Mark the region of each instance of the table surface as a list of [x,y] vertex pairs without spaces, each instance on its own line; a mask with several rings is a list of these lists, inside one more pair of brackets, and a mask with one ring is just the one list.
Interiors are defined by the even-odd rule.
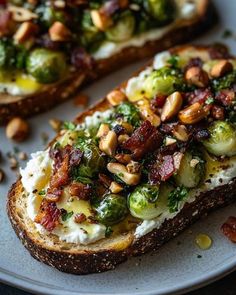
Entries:
[[[236,272],[233,273],[218,281],[205,287],[187,294],[185,295],[213,295],[211,294],[218,295],[223,295],[221,294],[228,295],[236,295],[236,284],[235,286],[236,278]],[[3,284],[0,284],[0,294],[5,295],[31,295],[31,293],[26,292]]]

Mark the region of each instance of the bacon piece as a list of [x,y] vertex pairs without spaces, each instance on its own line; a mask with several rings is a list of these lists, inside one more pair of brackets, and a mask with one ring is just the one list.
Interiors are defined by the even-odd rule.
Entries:
[[124,143],[122,147],[132,152],[132,155],[133,159],[137,160],[141,159],[144,155],[155,150],[156,149],[161,146],[162,140],[163,139],[161,133],[147,120],[143,122],[139,128],[135,130],[131,137]]
[[232,105],[232,104],[235,100],[235,94],[234,90],[230,90],[226,89],[224,90],[220,90],[222,91],[217,92],[216,97],[215,97],[217,101],[218,101],[224,106],[228,106]]
[[64,159],[61,164],[59,168],[54,171],[54,173],[51,178],[50,183],[50,189],[59,188],[67,184],[69,180],[69,154],[65,155]]
[[82,183],[76,182],[78,183],[72,183],[69,188],[69,191],[72,196],[76,196],[79,200],[88,200],[91,195],[91,188],[88,184],[86,185]]
[[228,218],[226,222],[222,225],[221,230],[226,237],[231,241],[235,243],[236,243],[236,217],[231,216],[231,217]]
[[151,109],[155,112],[159,110],[158,109],[163,107],[165,103],[167,96],[163,95],[157,95],[153,100],[152,98],[150,105]]
[[55,202],[48,202],[45,198],[41,203],[39,212],[37,215],[35,219],[35,222],[41,224],[46,230],[51,231],[59,224],[59,219],[61,215],[61,212],[57,207]]
[[206,100],[210,97],[214,97],[212,92],[210,88],[205,88],[207,89],[197,89],[190,93],[188,93],[186,94],[187,98],[189,104],[193,104],[197,102],[201,103],[205,103]]
[[[2,11],[0,11],[0,36],[5,36],[9,34],[12,30],[12,29],[14,22],[12,18],[12,13],[8,11],[4,10]],[[4,3],[4,1],[2,5],[6,5]],[[1,7],[1,3],[0,1],[0,5]]]
[[218,120],[224,120],[225,116],[224,108],[220,106],[216,105],[213,105],[212,108],[211,113],[212,117]]

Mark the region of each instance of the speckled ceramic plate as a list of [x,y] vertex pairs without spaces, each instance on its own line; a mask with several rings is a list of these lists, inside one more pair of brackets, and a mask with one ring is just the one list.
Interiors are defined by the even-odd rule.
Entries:
[[[8,189],[15,178],[14,174],[7,168],[7,163],[1,163],[8,176],[4,184],[0,184],[0,279],[4,282],[35,293],[64,295],[81,294],[123,294],[141,294],[145,295],[158,294],[182,293],[204,285],[225,275],[236,268],[236,246],[228,241],[220,232],[219,228],[224,220],[230,215],[236,215],[236,205],[226,208],[215,213],[191,227],[191,234],[189,229],[160,249],[159,253],[145,255],[141,258],[135,258],[119,266],[116,270],[105,273],[83,276],[76,276],[62,273],[34,260],[24,248],[13,232],[6,215],[5,209],[6,197]],[[43,148],[42,133],[47,133],[51,139],[53,135],[48,124],[49,118],[57,118],[72,119],[79,110],[75,108],[70,101],[50,112],[31,119],[32,135],[29,141],[19,146],[21,150],[29,153]],[[221,24],[205,36],[195,42],[200,43],[206,43],[222,41],[227,42],[236,55],[236,39],[231,38],[223,40],[222,35],[225,29],[235,30],[236,24],[235,14],[236,8],[236,1],[228,0],[216,0],[215,3],[221,15]],[[139,63],[116,73],[92,86],[86,91],[93,101],[102,97],[116,84],[129,77],[134,70],[139,68]],[[213,239],[213,245],[210,250],[204,251],[199,250],[194,242],[195,235],[200,232],[208,233]],[[0,148],[5,154],[14,148],[5,138],[3,129],[0,129]]]

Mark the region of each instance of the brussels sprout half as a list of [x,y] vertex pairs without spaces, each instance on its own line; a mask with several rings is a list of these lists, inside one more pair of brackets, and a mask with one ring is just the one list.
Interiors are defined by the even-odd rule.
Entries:
[[175,6],[174,1],[170,0],[146,0],[148,1],[144,1],[144,6],[146,10],[158,23],[163,24],[171,21],[172,19],[173,21],[175,10]]
[[190,151],[187,151],[184,155],[181,161],[181,163],[179,169],[177,173],[174,177],[177,184],[177,185],[186,187],[187,188],[193,188],[199,185],[199,184],[203,178],[205,173],[205,164],[203,160],[198,156],[193,155]]
[[65,57],[62,53],[49,50],[47,49],[40,48],[33,50],[29,55],[26,62],[26,66],[27,72],[31,75],[40,83],[44,84],[53,83],[59,80],[65,71],[66,70],[66,66]]
[[216,156],[232,156],[236,154],[236,129],[231,123],[223,121],[214,121],[208,129],[210,133],[210,138],[202,142],[205,147],[207,151]]
[[97,218],[102,224],[109,225],[107,226],[116,224],[120,222],[125,218],[128,213],[126,198],[122,196],[115,194],[107,194],[97,206],[95,209],[96,209],[97,214]]
[[115,24],[115,25],[109,28],[106,32],[106,36],[108,40],[115,42],[120,42],[125,41],[131,38],[134,32],[135,28],[135,19],[132,13],[128,12],[124,12],[126,13],[123,13]]
[[128,205],[131,215],[135,217],[140,219],[147,220],[152,219],[157,217],[166,210],[167,206],[167,201],[170,190],[166,184],[159,188],[159,186],[155,186],[147,184],[145,184],[137,187],[130,195],[128,199]]

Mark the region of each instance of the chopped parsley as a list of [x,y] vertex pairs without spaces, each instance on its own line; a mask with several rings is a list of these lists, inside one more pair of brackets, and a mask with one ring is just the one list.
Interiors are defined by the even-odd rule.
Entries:
[[67,212],[63,213],[61,219],[62,217],[62,221],[66,221],[70,218],[71,218],[74,213],[72,210],[71,212]]
[[214,103],[214,98],[212,97],[208,97],[205,102],[205,104],[209,105],[210,104]]
[[177,68],[178,66],[179,60],[179,56],[177,55],[172,55],[168,61],[167,60],[168,64],[170,64],[172,67]]
[[39,191],[38,195],[42,196],[46,195],[46,191],[44,190],[40,190],[42,191]]
[[179,203],[187,197],[189,191],[186,187],[182,186],[181,187],[177,187],[175,190],[171,191],[168,197],[168,205],[170,213],[173,213],[178,211],[179,207]]
[[63,124],[63,129],[74,131],[76,129],[76,125],[74,123],[67,121],[66,120]]

